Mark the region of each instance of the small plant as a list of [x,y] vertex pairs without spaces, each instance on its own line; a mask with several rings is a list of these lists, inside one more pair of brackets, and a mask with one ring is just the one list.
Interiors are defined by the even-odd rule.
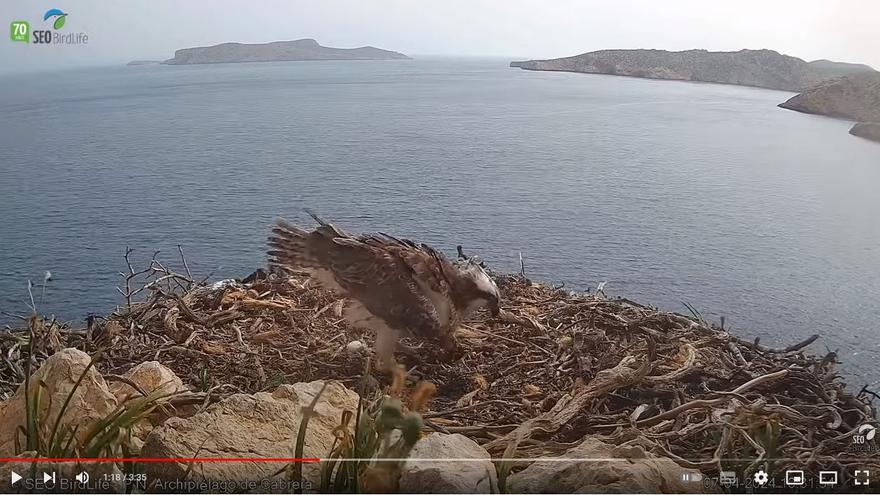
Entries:
[[749,434],[763,449],[768,462],[767,471],[772,473],[777,459],[781,458],[780,443],[781,430],[778,419],[771,416],[770,418],[758,417],[749,423]]
[[[129,431],[134,425],[148,417],[157,406],[160,399],[164,397],[163,391],[159,390],[145,396],[131,399],[120,404],[109,414],[91,426],[86,434],[78,439],[79,428],[61,423],[73,398],[79,389],[83,380],[95,364],[96,359],[92,359],[72,387],[57,412],[52,409],[51,396],[45,394],[49,387],[42,379],[32,386],[28,377],[26,385],[26,424],[18,427],[18,431],[24,438],[24,446],[20,445],[19,436],[16,436],[16,452],[33,451],[38,457],[85,458],[121,456],[129,438]],[[44,417],[51,414],[57,414],[54,420]]]
[[507,446],[502,456],[503,460],[499,462],[497,467],[498,477],[498,492],[503,494],[508,493],[507,481],[514,463],[513,459],[515,458],[516,452],[519,445],[525,436],[525,432],[518,431],[514,439],[511,440]]
[[[413,390],[407,408],[401,398],[404,391],[405,373],[400,369],[396,369],[389,393],[372,402],[366,401],[366,380],[362,384],[357,412],[345,411],[338,426],[333,431],[335,438],[328,456],[321,465],[320,476],[320,493],[387,493],[396,491],[401,469],[416,442],[421,438],[424,422],[419,411],[423,410],[436,392],[435,385],[421,381]],[[323,387],[304,412],[298,433],[294,456],[301,459],[304,450],[305,436],[310,418],[322,392]],[[289,479],[302,480],[302,463],[295,463],[288,467]],[[370,369],[368,361],[366,371]]]
[[211,380],[209,375],[209,371],[207,366],[203,365],[203,367],[199,370],[198,374],[199,382],[199,390],[203,392],[207,392],[210,388],[211,384]]
[[[327,386],[329,382],[324,382],[323,386],[316,394],[309,406],[303,410],[303,416],[299,427],[294,452],[294,457],[298,459],[303,458],[304,447],[305,443],[305,438],[309,422],[314,413],[314,409]],[[288,479],[298,481],[303,480],[302,471],[302,462],[295,462],[289,465],[288,474]],[[298,484],[295,493],[302,493],[302,489]]]
[[269,378],[269,379],[265,386],[265,389],[274,389],[280,386],[285,383],[286,379],[283,373],[278,373]]
[[724,445],[729,445],[724,435],[734,435],[742,440],[739,446],[734,442],[721,455],[726,458],[723,467],[735,471],[754,472],[759,466],[769,473],[773,473],[778,461],[783,454],[780,445],[781,427],[778,418],[772,415],[770,417],[750,412],[741,412],[732,421],[733,433],[725,433],[719,438],[718,443]]
[[707,325],[707,321],[704,318],[701,312],[697,310],[694,306],[687,302],[683,301],[681,302],[691,314],[694,320],[703,325]]
[[[72,427],[62,422],[76,394],[81,391],[83,381],[100,359],[100,353],[92,357],[89,363],[78,377],[60,405],[54,407],[47,383],[42,379],[32,380],[34,347],[37,333],[42,323],[35,311],[29,320],[29,353],[25,368],[25,386],[24,393],[26,414],[25,423],[16,429],[14,447],[17,455],[27,451],[40,458],[64,458],[133,457],[131,431],[133,426],[146,419],[168,394],[164,394],[161,388],[150,394],[119,403],[116,408],[105,417],[90,425],[84,435],[78,426]],[[122,466],[124,473],[134,473],[134,464],[127,463]],[[31,467],[32,473],[36,472],[37,466],[34,462]]]

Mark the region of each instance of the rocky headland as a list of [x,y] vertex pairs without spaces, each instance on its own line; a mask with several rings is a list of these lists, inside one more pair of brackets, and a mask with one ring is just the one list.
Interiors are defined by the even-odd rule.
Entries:
[[799,94],[780,104],[779,107],[806,113],[830,116],[859,122],[850,130],[851,134],[880,142],[880,72],[869,72],[839,78],[822,83]]
[[880,142],[880,123],[857,123],[850,129],[849,133],[853,135]]
[[257,62],[334,60],[405,60],[411,58],[401,53],[368,46],[356,48],[336,48],[323,46],[313,39],[302,39],[291,41],[281,41],[259,44],[225,43],[212,46],[188,48],[177,50],[174,57],[161,63],[169,65]]
[[644,78],[707,82],[750,86],[792,91],[802,91],[831,78],[873,71],[869,66],[834,62],[823,60],[809,62],[771,50],[742,50],[735,52],[712,52],[705,50],[691,50],[675,52],[650,49],[629,50],[601,50],[563,58],[511,62],[510,66],[528,70],[561,71],[628,76]]
[[692,81],[750,86],[801,93],[778,106],[784,108],[809,113],[860,121],[849,133],[880,142],[877,122],[880,122],[880,73],[866,65],[820,60],[810,62],[771,50],[742,50],[735,52],[712,52],[705,50],[691,50],[675,52],[649,49],[601,50],[568,57],[540,60],[514,61],[509,66],[527,70],[572,72],[682,81]]

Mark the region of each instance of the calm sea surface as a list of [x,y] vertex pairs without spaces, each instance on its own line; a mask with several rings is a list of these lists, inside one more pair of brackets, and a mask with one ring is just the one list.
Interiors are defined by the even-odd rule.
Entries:
[[715,321],[723,315],[738,334],[770,344],[790,344],[816,332],[823,336],[812,350],[838,349],[854,384],[878,382],[880,353],[880,145],[847,135],[849,123],[777,109],[788,93],[730,86],[557,73],[529,72],[507,68],[505,60],[439,60],[117,67],[0,78],[0,312],[27,313],[27,280],[40,281],[46,269],[55,275],[39,308],[66,320],[81,320],[88,311],[105,312],[121,301],[115,290],[126,244],[136,249],[134,258],[142,265],[156,248],[170,264],[177,264],[177,244],[183,244],[194,273],[222,277],[245,276],[264,262],[264,240],[275,215],[306,222],[302,207],[309,207],[352,231],[382,230],[431,243],[453,256],[456,243],[482,256],[496,269],[517,271],[521,250],[529,277],[576,289],[592,288],[607,279],[607,292],[682,312],[684,300]]

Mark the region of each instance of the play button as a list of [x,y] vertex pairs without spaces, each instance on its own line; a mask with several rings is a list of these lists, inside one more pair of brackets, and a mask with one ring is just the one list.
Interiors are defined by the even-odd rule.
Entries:
[[11,471],[10,479],[11,481],[11,485],[15,484],[23,478],[20,475],[14,471]]

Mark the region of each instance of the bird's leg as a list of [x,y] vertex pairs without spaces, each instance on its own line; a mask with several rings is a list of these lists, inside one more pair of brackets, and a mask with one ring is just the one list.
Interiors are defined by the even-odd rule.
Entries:
[[451,361],[457,359],[459,348],[456,340],[454,337],[454,330],[449,330],[441,333],[439,338],[441,347],[446,358]]
[[384,328],[377,331],[375,349],[377,357],[377,361],[376,366],[377,370],[384,372],[390,372],[395,369],[397,364],[394,358],[394,350],[398,339],[398,335],[396,331],[389,328]]

